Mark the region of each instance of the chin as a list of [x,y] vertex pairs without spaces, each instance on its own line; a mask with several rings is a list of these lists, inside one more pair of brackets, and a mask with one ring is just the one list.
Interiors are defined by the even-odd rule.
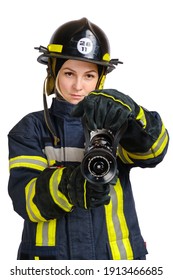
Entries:
[[80,100],[70,101],[71,104],[75,105],[79,103],[82,99]]
[[74,99],[69,101],[70,103],[76,105],[77,104],[85,98],[83,97],[79,99]]

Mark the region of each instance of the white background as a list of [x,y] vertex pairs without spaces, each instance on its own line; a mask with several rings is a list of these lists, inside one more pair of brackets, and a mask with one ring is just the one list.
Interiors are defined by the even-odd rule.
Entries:
[[[173,109],[172,105],[173,81],[172,75],[173,61],[173,44],[172,35],[173,21],[171,0],[117,0],[97,1],[89,0],[85,1],[79,0],[66,1],[52,0],[32,0],[28,1],[18,0],[1,1],[0,8],[0,54],[1,80],[0,139],[1,177],[0,208],[0,246],[1,256],[5,262],[12,263],[16,258],[17,251],[21,236],[23,220],[13,210],[11,201],[7,193],[8,175],[8,151],[7,136],[8,132],[25,114],[42,109],[42,87],[46,72],[45,66],[36,62],[38,52],[33,48],[40,45],[47,46],[51,36],[57,27],[67,21],[86,17],[104,30],[111,43],[111,58],[118,58],[125,63],[117,67],[107,78],[105,88],[115,88],[129,95],[139,104],[150,110],[155,110],[159,112],[171,137],[172,131]],[[143,237],[146,241],[149,252],[148,261],[172,260],[173,243],[172,229],[173,197],[172,190],[173,186],[172,177],[173,172],[172,161],[172,142],[170,142],[169,150],[163,162],[153,170],[137,168],[131,172],[131,177],[139,220]]]

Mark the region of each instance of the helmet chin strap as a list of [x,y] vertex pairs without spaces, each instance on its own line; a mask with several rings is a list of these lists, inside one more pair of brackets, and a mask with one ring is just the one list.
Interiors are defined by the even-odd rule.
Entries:
[[47,76],[44,82],[43,89],[43,96],[44,112],[44,116],[46,124],[49,130],[53,137],[54,141],[54,145],[57,146],[57,145],[60,141],[60,140],[56,135],[55,129],[52,123],[49,112],[47,104],[47,97],[46,99],[47,91],[47,78],[48,80]]
[[59,72],[58,72],[55,82],[55,86],[57,93],[61,96],[59,97],[63,100],[65,100],[59,86],[58,77],[59,79]]
[[103,68],[99,77],[96,87],[96,89],[100,89],[98,90],[103,89],[106,77],[106,70],[107,69]]

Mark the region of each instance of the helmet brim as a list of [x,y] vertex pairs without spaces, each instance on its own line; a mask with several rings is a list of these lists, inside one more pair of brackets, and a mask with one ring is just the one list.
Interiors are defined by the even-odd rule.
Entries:
[[108,73],[115,69],[115,65],[122,63],[117,59],[113,59],[109,61],[111,62],[105,61],[99,61],[87,58],[83,58],[75,56],[71,56],[65,55],[54,53],[46,53],[48,54],[43,54],[38,57],[37,60],[40,63],[46,65],[48,65],[48,58],[59,58],[67,60],[68,59],[77,60],[87,62],[93,63],[107,68],[107,71]]

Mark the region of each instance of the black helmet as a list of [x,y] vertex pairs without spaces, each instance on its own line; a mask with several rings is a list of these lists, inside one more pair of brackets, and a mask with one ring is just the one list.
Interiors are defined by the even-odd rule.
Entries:
[[92,23],[86,18],[81,18],[83,19],[71,21],[64,24],[57,29],[52,36],[49,44],[46,48],[41,46],[38,48],[40,52],[44,53],[38,57],[38,62],[45,64],[48,64],[48,57],[54,58],[73,59],[85,61],[95,63],[99,65],[105,66],[108,72],[112,71],[118,63],[122,63],[117,59],[110,60],[110,48],[108,39],[105,33],[96,25]]
[[48,65],[47,69],[48,73],[46,86],[46,90],[47,96],[55,92],[55,79],[57,74],[57,70],[59,70],[63,60],[72,59],[80,60],[97,64],[99,69],[100,75],[99,80],[97,84],[97,88],[103,88],[104,81],[107,73],[111,72],[117,64],[122,63],[117,59],[110,59],[110,48],[108,39],[105,33],[96,25],[92,23],[86,18],[83,18],[79,20],[70,21],[64,24],[57,29],[52,36],[49,44],[47,48],[42,46],[35,48],[44,54],[42,54],[37,58],[38,62]]

